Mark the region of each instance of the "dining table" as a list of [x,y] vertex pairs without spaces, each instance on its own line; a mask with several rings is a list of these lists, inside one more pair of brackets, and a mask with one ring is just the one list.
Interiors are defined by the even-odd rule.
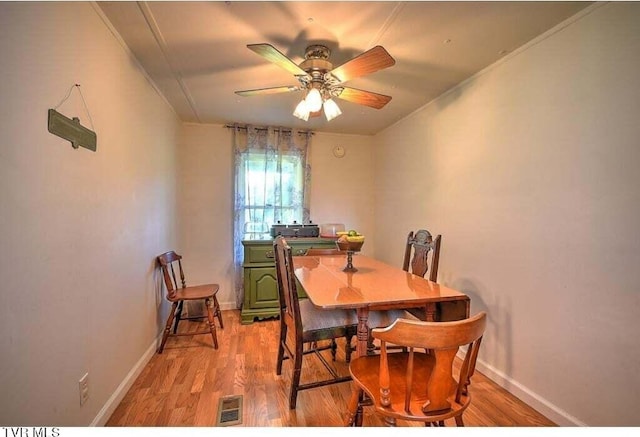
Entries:
[[355,269],[346,268],[347,260],[346,254],[314,256],[293,256],[294,275],[297,281],[315,307],[328,310],[341,309],[351,309],[356,311],[358,319],[356,356],[366,356],[369,334],[368,318],[370,311],[396,309],[424,308],[426,313],[426,321],[450,321],[468,318],[470,311],[470,298],[463,293],[368,256],[356,253],[351,260]]

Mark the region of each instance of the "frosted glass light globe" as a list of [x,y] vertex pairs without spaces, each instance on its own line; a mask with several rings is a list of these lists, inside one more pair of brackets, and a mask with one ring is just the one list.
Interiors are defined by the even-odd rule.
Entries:
[[324,111],[327,121],[330,121],[338,116],[342,113],[340,109],[336,103],[331,99],[329,99],[324,102],[323,108],[324,106]]
[[305,121],[308,121],[309,116],[310,112],[307,103],[304,99],[300,101],[300,102],[295,109],[293,113],[294,116]]
[[322,106],[322,98],[318,89],[312,88],[308,93],[306,99],[307,106],[310,112],[316,112],[320,110]]

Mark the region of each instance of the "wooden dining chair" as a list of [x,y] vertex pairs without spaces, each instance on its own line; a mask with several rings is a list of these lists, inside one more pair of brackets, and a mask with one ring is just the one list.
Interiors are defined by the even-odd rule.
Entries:
[[[362,406],[373,405],[377,413],[383,416],[387,425],[395,426],[397,419],[423,422],[427,425],[444,426],[444,421],[453,417],[458,426],[464,426],[462,415],[472,400],[468,390],[486,324],[486,313],[482,312],[471,318],[452,322],[426,322],[415,320],[399,319],[386,329],[373,329],[373,336],[381,341],[381,354],[355,358],[350,365],[350,372],[353,378],[353,390],[346,422],[347,426],[362,426]],[[461,346],[468,346],[458,372],[454,372],[454,359]],[[408,347],[408,352],[387,353],[388,343]],[[430,350],[429,354],[415,349]]]
[[[351,339],[357,332],[357,318],[354,311],[338,310],[324,310],[315,308],[309,299],[299,299],[294,273],[291,249],[283,237],[279,235],[274,242],[274,249],[277,279],[280,304],[280,335],[277,360],[276,374],[281,376],[283,360],[290,359],[294,362],[289,400],[290,409],[296,409],[298,391],[352,380],[349,376],[339,376],[326,360],[321,351],[330,349],[335,359],[335,349],[330,345],[318,345],[322,341],[345,337],[349,345]],[[303,384],[300,383],[303,356],[312,353],[316,355],[331,375],[330,379]],[[294,341],[293,345],[288,345],[290,340]],[[306,343],[309,347],[304,349]]]
[[[172,303],[171,309],[167,320],[161,343],[158,349],[158,353],[162,353],[166,342],[169,336],[211,334],[213,340],[214,348],[218,349],[218,345],[214,320],[217,316],[221,328],[224,328],[220,307],[216,295],[219,289],[219,284],[211,284],[192,286],[187,286],[180,256],[172,250],[156,257],[162,270],[164,282],[167,290],[167,300]],[[208,323],[208,330],[184,333],[177,333],[178,325],[181,320],[189,320],[202,319],[206,316],[198,316],[182,317],[183,306],[185,301],[205,301]],[[177,263],[180,283],[178,283],[174,267]],[[173,332],[170,332],[173,324]]]
[[422,229],[415,232],[411,231],[408,235],[403,262],[403,270],[408,271],[416,275],[423,277],[429,272],[429,280],[437,283],[438,266],[440,254],[441,239],[441,235],[436,235],[434,238],[429,231]]
[[[429,273],[428,279],[433,282],[437,282],[439,258],[440,257],[441,235],[436,235],[434,238],[431,233],[424,228],[415,232],[411,231],[408,235],[407,238],[403,263],[403,270],[410,272],[418,276],[425,277],[426,273]],[[425,308],[414,308],[406,310],[418,319],[425,321],[427,317]]]

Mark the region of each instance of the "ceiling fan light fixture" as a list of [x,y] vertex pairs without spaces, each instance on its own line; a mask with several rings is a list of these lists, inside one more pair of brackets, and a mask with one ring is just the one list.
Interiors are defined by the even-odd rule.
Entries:
[[296,107],[293,113],[294,116],[305,121],[309,121],[308,120],[310,113],[308,106],[308,105],[305,99],[302,99],[298,105]]
[[310,112],[315,112],[319,111],[322,107],[322,98],[320,92],[317,88],[311,88],[308,93],[305,100],[306,100],[307,107]]
[[391,99],[392,97],[364,90],[346,87],[342,84],[355,78],[364,76],[392,66],[396,62],[382,46],[376,46],[347,61],[335,68],[330,59],[331,52],[327,46],[320,44],[314,44],[307,47],[305,52],[304,61],[298,64],[270,44],[265,43],[259,44],[248,44],[247,48],[295,76],[301,86],[283,86],[237,91],[236,95],[245,96],[265,95],[289,92],[302,91],[306,93],[302,101],[298,103],[293,113],[295,117],[307,121],[312,117],[319,116],[320,111],[324,108],[326,119],[330,121],[343,113],[332,98],[339,98],[357,104],[381,110]]
[[342,114],[342,113],[340,109],[336,103],[331,99],[328,99],[323,103],[324,111],[327,121],[330,121]]

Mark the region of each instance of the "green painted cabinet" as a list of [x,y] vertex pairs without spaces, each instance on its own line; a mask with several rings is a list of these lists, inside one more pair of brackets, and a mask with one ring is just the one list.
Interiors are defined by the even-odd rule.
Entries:
[[[256,319],[260,320],[279,316],[279,303],[273,246],[273,240],[244,240],[242,243],[244,247],[244,260],[243,264],[244,284],[244,299],[241,314],[241,323],[246,324],[253,323]],[[286,240],[291,247],[294,256],[304,255],[309,248],[335,248],[335,240],[319,238],[291,238]],[[299,290],[301,297],[305,297],[303,290]]]

